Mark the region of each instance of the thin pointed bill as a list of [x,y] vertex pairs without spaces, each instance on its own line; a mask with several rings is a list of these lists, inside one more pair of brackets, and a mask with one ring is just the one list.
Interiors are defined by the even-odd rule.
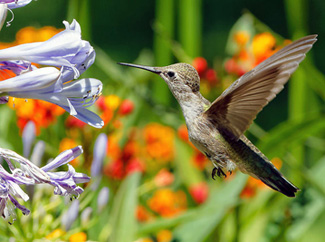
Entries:
[[126,66],[138,68],[146,70],[154,73],[159,74],[161,73],[161,69],[160,71],[157,67],[153,67],[141,65],[126,63],[118,63],[118,64]]

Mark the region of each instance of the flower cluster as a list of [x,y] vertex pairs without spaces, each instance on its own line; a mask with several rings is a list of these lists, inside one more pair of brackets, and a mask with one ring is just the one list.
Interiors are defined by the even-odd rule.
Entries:
[[128,115],[132,113],[134,109],[134,103],[130,100],[127,99],[123,100],[119,97],[116,95],[110,94],[112,95],[104,96],[100,97],[96,104],[102,113],[101,116],[105,124],[114,123],[112,124],[119,128],[120,124],[118,118]]
[[[0,50],[0,70],[11,70],[15,74],[0,82],[0,95],[3,95],[27,99],[38,99],[58,105],[75,117],[92,126],[99,128],[103,126],[103,122],[100,117],[86,108],[90,106],[97,100],[101,93],[102,88],[102,84],[99,80],[92,78],[88,78],[72,81],[71,80],[78,78],[89,66],[93,64],[95,57],[95,52],[92,46],[88,42],[81,39],[81,32],[80,25],[74,20],[70,25],[65,20],[64,23],[66,29],[46,41],[29,43],[19,45]],[[38,68],[31,63],[37,63],[48,67]],[[53,66],[62,68],[60,70],[48,66]]]
[[[86,123],[100,129],[104,123],[100,117],[86,108],[94,104],[101,94],[102,82],[93,78],[87,78],[76,80],[95,61],[95,52],[89,42],[81,39],[81,29],[77,21],[73,20],[71,24],[64,21],[65,29],[61,31],[51,27],[46,27],[38,30],[30,27],[18,31],[15,43],[0,44],[0,104],[9,103],[16,110],[18,118],[18,125],[22,132],[24,151],[24,158],[11,150],[0,148],[0,160],[4,160],[5,164],[0,164],[0,215],[11,224],[16,219],[15,208],[21,210],[24,215],[28,215],[31,211],[21,204],[20,200],[27,201],[33,194],[35,184],[47,184],[53,186],[55,195],[74,197],[78,197],[84,190],[76,184],[89,182],[90,178],[85,174],[76,172],[73,166],[68,165],[68,171],[54,171],[59,167],[76,159],[83,151],[80,145],[70,149],[66,149],[54,159],[44,166],[39,168],[45,149],[45,142],[38,141],[31,156],[31,161],[25,157],[29,157],[36,130],[39,132],[39,127],[46,127],[59,115],[65,110],[73,116]],[[0,4],[0,30],[5,21],[8,10],[27,5],[32,0],[2,0]],[[62,224],[66,225],[67,231],[78,215],[79,201],[72,203],[67,215],[63,216]],[[29,185],[27,194],[20,186]],[[18,98],[17,100],[9,99],[9,97]]]
[[210,87],[211,87],[215,86],[218,82],[217,72],[213,69],[208,67],[208,64],[205,58],[203,57],[196,57],[193,61],[193,63],[192,64],[197,71],[200,77],[203,82],[207,81]]
[[281,45],[277,45],[276,39],[271,33],[267,32],[257,34],[254,36],[250,36],[249,32],[243,31],[239,31],[234,34],[233,39],[238,48],[236,52],[232,57],[225,62],[225,69],[228,74],[232,74],[238,76],[240,76],[244,74],[272,55],[281,48],[291,42],[287,40]]
[[19,187],[22,185],[49,184],[55,187],[53,194],[65,196],[78,196],[83,192],[82,188],[76,185],[78,183],[83,183],[88,182],[90,178],[84,174],[76,172],[72,166],[68,164],[68,171],[60,171],[56,172],[50,171],[68,163],[82,153],[81,145],[74,148],[63,152],[52,161],[43,167],[39,168],[27,159],[10,150],[0,148],[0,155],[6,162],[10,170],[10,172],[4,169],[2,165],[0,165],[0,191],[1,195],[0,206],[0,214],[11,224],[15,219],[14,208],[17,208],[21,210],[23,214],[27,215],[31,212],[27,208],[19,203],[16,198],[20,198],[26,201],[29,199],[28,195]]
[[[42,128],[47,128],[51,124],[56,121],[56,117],[64,113],[64,109],[54,104],[40,100],[30,99],[29,100],[17,98],[9,98],[8,103],[10,107],[16,111],[17,119],[17,125],[21,131],[23,130],[28,121],[33,121],[37,128],[37,133],[40,134]],[[48,26],[38,29],[31,27],[27,27],[23,28],[17,32],[15,41],[11,43],[0,43],[0,49],[4,49],[10,47],[22,44],[34,42],[45,41],[62,31],[53,27]],[[16,75],[12,70],[4,69],[0,71],[0,78],[2,81]],[[34,63],[34,65],[39,66],[38,64]]]

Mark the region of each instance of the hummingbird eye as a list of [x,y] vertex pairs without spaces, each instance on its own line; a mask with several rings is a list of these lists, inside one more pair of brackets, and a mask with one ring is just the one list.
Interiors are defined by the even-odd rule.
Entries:
[[172,71],[168,71],[167,74],[170,78],[174,77],[175,75],[176,74]]

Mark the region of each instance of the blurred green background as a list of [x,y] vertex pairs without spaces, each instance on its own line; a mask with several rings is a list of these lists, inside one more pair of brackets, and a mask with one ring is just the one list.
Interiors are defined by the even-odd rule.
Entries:
[[[152,122],[157,122],[177,130],[184,121],[179,108],[164,82],[151,74],[118,66],[115,62],[128,62],[160,66],[180,62],[192,63],[194,58],[201,56],[207,60],[209,66],[217,70],[218,76],[225,83],[230,80],[224,69],[225,60],[233,55],[229,49],[233,32],[238,30],[240,26],[246,26],[252,35],[267,31],[272,33],[279,42],[285,39],[294,40],[307,34],[317,34],[319,39],[284,89],[258,116],[246,135],[270,158],[279,157],[283,162],[282,172],[301,189],[297,198],[291,199],[270,190],[262,190],[249,200],[241,199],[240,194],[246,183],[247,177],[236,174],[233,180],[226,182],[222,180],[214,181],[210,179],[211,165],[203,171],[194,170],[189,161],[193,151],[188,144],[183,144],[178,137],[175,142],[176,152],[174,165],[166,165],[176,176],[173,189],[182,189],[189,195],[192,183],[204,181],[209,185],[209,198],[204,204],[198,204],[191,200],[185,213],[171,218],[158,218],[147,223],[141,223],[132,219],[138,205],[145,204],[152,192],[143,192],[147,180],[156,174],[147,174],[141,179],[138,172],[118,182],[104,179],[101,185],[109,186],[111,192],[109,204],[102,217],[98,216],[89,226],[82,227],[80,221],[74,224],[73,231],[85,231],[89,240],[132,241],[144,241],[144,237],[160,242],[156,233],[164,229],[172,231],[172,241],[323,241],[323,229],[325,225],[325,180],[323,174],[325,170],[325,120],[324,111],[325,85],[323,53],[325,49],[325,14],[325,2],[321,0],[279,0],[269,1],[249,0],[210,1],[198,0],[114,1],[68,0],[37,0],[23,8],[14,10],[15,19],[9,28],[3,28],[0,34],[2,42],[13,42],[18,30],[27,26],[42,27],[47,25],[63,28],[62,21],[76,19],[81,25],[83,39],[90,41],[97,53],[96,63],[83,75],[100,79],[104,85],[103,95],[115,94],[124,99],[131,99],[135,104],[135,112],[123,121],[123,130],[119,145],[124,148],[133,127],[142,127]],[[57,153],[58,144],[65,135],[65,130],[58,125],[65,123],[60,118],[57,124],[37,137],[53,147],[49,152],[52,156]],[[82,139],[85,150],[85,169],[91,165],[86,162],[92,152],[94,142],[99,132],[110,134],[115,131],[108,128],[92,132],[91,140]],[[17,152],[22,151],[18,129],[8,124],[15,136],[6,133],[2,138]],[[95,199],[99,192],[86,190],[86,195],[80,197],[82,205],[97,206],[90,198]],[[3,238],[19,234],[19,229],[6,229],[7,224],[1,224]],[[211,102],[218,96],[224,87],[219,86],[207,93]],[[58,221],[48,227],[46,231],[61,227]],[[45,232],[41,235],[34,234],[27,238],[41,239]]]

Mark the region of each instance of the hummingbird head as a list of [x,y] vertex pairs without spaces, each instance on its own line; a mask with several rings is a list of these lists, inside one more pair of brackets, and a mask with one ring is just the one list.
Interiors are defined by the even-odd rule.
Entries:
[[119,63],[119,64],[132,67],[143,69],[160,75],[167,84],[174,95],[178,99],[183,96],[187,93],[195,93],[199,92],[200,88],[200,79],[198,74],[194,67],[188,64],[184,63],[179,63],[163,67],[153,67],[133,64],[123,63]]

